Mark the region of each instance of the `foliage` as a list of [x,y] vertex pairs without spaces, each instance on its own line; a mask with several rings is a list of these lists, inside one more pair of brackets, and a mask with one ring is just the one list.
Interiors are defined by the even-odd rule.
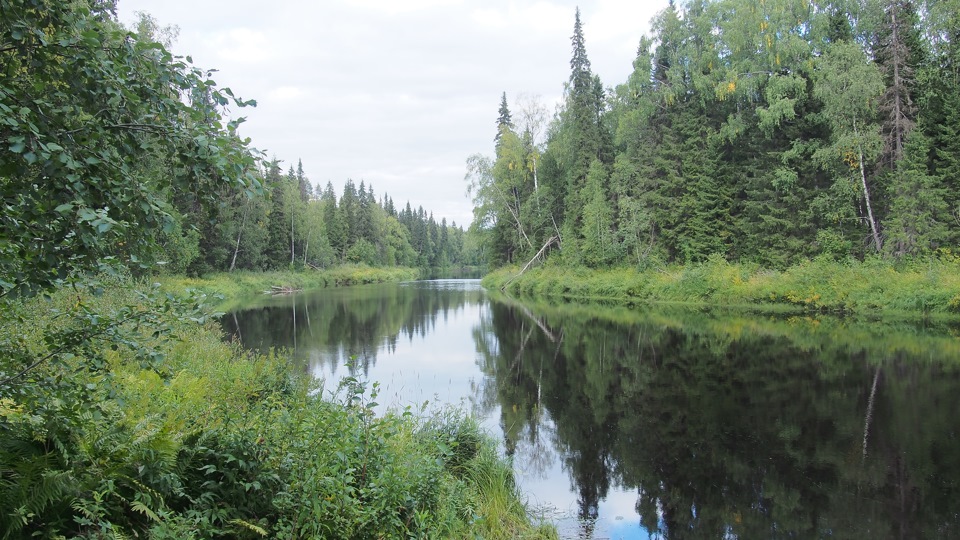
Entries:
[[252,272],[243,271],[214,274],[201,278],[193,278],[182,276],[161,276],[157,278],[165,290],[181,293],[191,290],[199,291],[211,296],[220,295],[231,299],[254,295],[260,295],[274,287],[292,290],[302,290],[385,282],[408,281],[417,279],[419,274],[418,270],[409,268],[378,268],[361,265],[343,265],[327,270],[318,271],[308,270],[298,271]]
[[[3,211],[0,220],[0,289],[3,294],[47,289],[74,272],[95,269],[113,256],[131,264],[149,258],[159,232],[172,233],[175,223],[168,194],[181,189],[208,203],[223,185],[236,190],[260,191],[252,155],[236,132],[242,119],[223,123],[220,113],[227,105],[244,106],[254,103],[236,98],[229,89],[218,89],[207,73],[172,55],[159,44],[123,30],[110,16],[109,4],[97,1],[65,2],[16,0],[4,3],[0,23],[0,51],[4,75],[0,81],[0,188]],[[168,156],[168,174],[140,176],[135,154],[147,160],[161,154]]]

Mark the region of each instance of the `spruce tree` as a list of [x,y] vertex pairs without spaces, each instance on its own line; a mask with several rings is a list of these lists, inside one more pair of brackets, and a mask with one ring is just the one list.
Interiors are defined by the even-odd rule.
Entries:
[[875,59],[883,71],[886,89],[880,99],[880,108],[883,115],[884,152],[881,158],[881,164],[885,169],[894,170],[898,161],[903,158],[906,139],[916,123],[917,118],[915,68],[922,63],[922,54],[916,9],[910,0],[890,0],[887,6],[884,23],[881,27]]
[[571,235],[580,236],[584,202],[583,193],[591,163],[598,158],[610,160],[609,137],[602,132],[604,106],[601,82],[593,75],[586,50],[579,7],[575,14],[574,33],[571,39],[572,47],[571,72],[567,89],[566,104],[561,120],[565,125],[565,137],[560,141],[566,148],[562,151],[567,157],[565,168],[566,183],[564,207],[565,212],[564,223],[567,232],[565,240],[576,240]]
[[917,129],[908,137],[904,158],[898,162],[896,175],[897,181],[892,188],[890,217],[885,228],[887,237],[886,248],[892,254],[898,257],[932,251],[947,241],[950,215],[946,198],[947,192],[939,177],[929,174],[927,164],[930,142],[921,129]]
[[496,148],[499,148],[504,132],[508,130],[512,131],[514,127],[505,92],[503,92],[498,112],[497,127],[497,132],[494,139]]
[[296,178],[301,198],[304,202],[308,201],[311,197],[313,192],[312,187],[309,181],[305,176],[302,163],[302,160],[298,160],[298,163],[295,176]]

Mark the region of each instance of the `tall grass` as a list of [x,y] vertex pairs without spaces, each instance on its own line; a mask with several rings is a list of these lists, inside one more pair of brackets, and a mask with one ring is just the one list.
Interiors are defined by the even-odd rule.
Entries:
[[483,283],[490,288],[506,287],[507,292],[524,295],[633,302],[661,302],[796,309],[804,311],[842,313],[960,313],[960,260],[952,257],[933,258],[908,264],[898,264],[880,259],[838,262],[824,259],[807,261],[781,271],[764,269],[756,265],[730,263],[717,256],[703,263],[687,265],[666,265],[641,271],[634,268],[617,268],[597,270],[548,265],[527,272],[517,278],[518,268],[502,268],[485,277]]

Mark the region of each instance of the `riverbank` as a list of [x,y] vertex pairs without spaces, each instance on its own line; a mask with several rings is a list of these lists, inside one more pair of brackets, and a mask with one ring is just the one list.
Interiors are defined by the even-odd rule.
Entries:
[[184,276],[161,276],[154,279],[166,290],[180,294],[189,289],[197,291],[210,296],[215,294],[230,298],[261,294],[274,288],[289,290],[303,290],[364,284],[415,280],[420,278],[420,270],[413,268],[400,268],[396,267],[380,268],[361,265],[344,265],[338,267],[320,270],[255,272],[243,271],[218,273],[196,278]]
[[755,265],[729,263],[719,258],[712,258],[706,262],[684,266],[672,265],[640,271],[633,268],[600,269],[574,268],[548,265],[530,270],[517,277],[520,268],[502,268],[484,277],[483,284],[487,288],[504,290],[513,295],[591,300],[606,300],[624,303],[681,303],[795,310],[805,312],[848,314],[895,313],[960,314],[960,260],[933,259],[899,267],[882,260],[837,262],[821,260],[809,261],[781,271],[763,269]]
[[[313,381],[280,354],[256,355],[223,340],[220,326],[196,307],[197,298],[181,301],[167,295],[175,283],[189,283],[206,292],[224,292],[213,283],[235,283],[228,295],[259,288],[263,282],[250,275],[201,281],[165,279],[162,287],[116,279],[11,304],[8,317],[0,322],[4,352],[20,351],[0,357],[0,384],[5,385],[0,407],[0,467],[5,478],[0,488],[0,528],[10,537],[30,536],[184,538],[326,537],[331,538],[428,537],[457,538],[555,538],[554,529],[531,522],[507,462],[498,456],[495,444],[468,415],[455,411],[398,411],[380,416],[371,413],[378,385],[347,376],[335,394],[320,396]],[[367,270],[343,270],[349,276],[368,275]]]

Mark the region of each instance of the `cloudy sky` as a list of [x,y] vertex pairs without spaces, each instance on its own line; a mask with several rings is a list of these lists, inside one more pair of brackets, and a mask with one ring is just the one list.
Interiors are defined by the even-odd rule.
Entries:
[[589,59],[606,86],[614,86],[627,80],[641,35],[648,34],[650,19],[667,5],[667,0],[482,0],[227,0],[118,0],[120,21],[130,25],[139,10],[150,14],[162,25],[177,25],[180,30],[173,52],[191,56],[198,67],[219,70],[214,79],[245,99],[257,99],[258,107],[234,112],[248,118],[241,131],[256,147],[281,160],[285,169],[302,158],[305,173],[315,186],[332,182],[339,195],[347,178],[372,184],[378,198],[387,192],[399,206],[408,201],[466,227],[471,220],[471,204],[465,192],[465,160],[472,153],[491,154],[500,95],[505,91],[511,104],[521,94],[536,96],[553,112],[568,78],[575,7],[580,6]]

